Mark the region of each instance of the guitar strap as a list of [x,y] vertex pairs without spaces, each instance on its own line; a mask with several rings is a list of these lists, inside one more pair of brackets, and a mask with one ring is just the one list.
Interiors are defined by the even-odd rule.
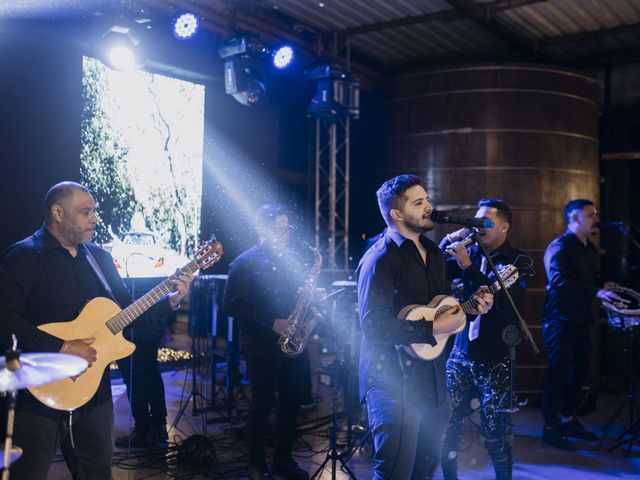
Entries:
[[95,257],[88,246],[84,245],[84,247],[86,254],[86,258],[89,264],[94,272],[96,276],[111,298],[118,303],[116,300],[112,290],[108,283],[104,274]]

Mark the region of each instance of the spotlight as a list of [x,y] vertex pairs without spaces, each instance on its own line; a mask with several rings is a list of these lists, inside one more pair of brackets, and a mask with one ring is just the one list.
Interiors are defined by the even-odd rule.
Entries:
[[283,69],[287,67],[292,63],[294,56],[293,49],[289,46],[285,45],[277,49],[273,54],[273,63],[275,67],[279,69]]
[[250,107],[255,106],[262,102],[266,96],[266,87],[260,71],[271,52],[270,48],[266,45],[257,41],[257,35],[250,32],[243,32],[243,35],[234,37],[220,44],[218,48],[219,57],[226,59],[224,66],[225,92],[233,96],[239,103]]
[[219,56],[222,58],[226,58],[237,55],[245,54],[248,49],[248,41],[246,37],[234,37],[230,39],[219,45],[218,50]]
[[107,55],[108,62],[113,69],[121,71],[126,71],[133,70],[136,65],[136,57],[133,51],[125,45],[121,45],[119,46],[115,46],[111,48]]
[[175,18],[173,26],[174,30],[174,34],[181,39],[188,39],[194,36],[198,30],[199,24],[198,17],[197,19],[196,15],[190,12],[186,12],[181,14]]
[[239,58],[225,61],[225,93],[232,95],[240,104],[250,107],[256,106],[262,102],[266,96],[266,88],[256,67],[251,65],[244,59]]
[[349,73],[329,64],[322,64],[305,71],[305,78],[309,80],[317,80],[317,88],[315,96],[311,100],[308,109],[308,114],[332,122],[336,121],[341,117],[359,118],[359,84],[357,80],[352,80]]
[[137,32],[134,32],[134,26],[127,21],[121,20],[112,24],[105,33],[101,35],[96,46],[96,56],[102,60],[106,65],[113,69],[123,71],[131,70],[142,65],[141,59],[140,38]]

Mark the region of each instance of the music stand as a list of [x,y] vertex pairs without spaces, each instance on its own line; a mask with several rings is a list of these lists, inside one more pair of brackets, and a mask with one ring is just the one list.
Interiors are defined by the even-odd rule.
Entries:
[[[189,326],[189,333],[191,337],[191,361],[188,367],[191,371],[191,391],[185,402],[181,406],[169,429],[175,428],[191,402],[192,406],[192,415],[196,416],[213,406],[215,409],[215,397],[212,403],[208,397],[208,382],[212,381],[212,394],[215,394],[215,372],[212,365],[213,357],[213,344],[217,327],[217,298],[218,290],[215,282],[219,277],[215,275],[197,276],[190,291]],[[202,424],[202,433],[205,437],[207,433],[207,421],[203,417]],[[204,302],[200,290],[206,290],[207,297]],[[226,420],[227,418],[221,410],[217,408],[217,413]],[[197,378],[200,371],[200,379]]]

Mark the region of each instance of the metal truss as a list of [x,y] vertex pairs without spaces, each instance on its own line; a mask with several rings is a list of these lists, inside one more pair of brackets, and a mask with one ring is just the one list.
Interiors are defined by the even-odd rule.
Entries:
[[315,238],[316,246],[325,257],[325,267],[331,269],[349,269],[349,193],[350,171],[350,118],[348,115],[331,122],[316,118],[315,125]]

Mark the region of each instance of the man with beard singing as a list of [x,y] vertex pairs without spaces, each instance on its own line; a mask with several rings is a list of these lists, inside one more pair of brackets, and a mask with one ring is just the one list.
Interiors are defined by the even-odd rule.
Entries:
[[[427,305],[435,295],[449,294],[450,289],[446,274],[444,258],[438,246],[424,235],[434,227],[430,217],[433,208],[420,178],[414,175],[401,175],[384,182],[377,192],[378,206],[387,226],[383,236],[365,253],[358,267],[358,298],[362,337],[360,356],[360,393],[366,400],[375,449],[374,479],[427,479],[432,477],[439,463],[443,431],[449,415],[449,406],[446,389],[445,368],[448,349],[432,361],[415,358],[407,353],[406,347],[413,343],[435,343],[434,335],[454,332],[465,323],[465,315],[460,307],[447,310],[434,322],[426,319],[411,321],[397,318],[402,307],[413,304]],[[491,294],[478,291],[474,297],[477,303],[473,314],[486,314],[494,302]]]

